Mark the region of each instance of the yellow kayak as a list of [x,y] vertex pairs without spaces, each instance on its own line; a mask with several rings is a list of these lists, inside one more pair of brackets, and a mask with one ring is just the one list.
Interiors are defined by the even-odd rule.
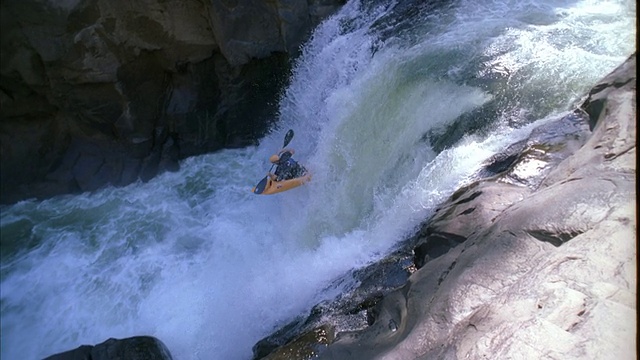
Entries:
[[300,177],[281,181],[276,181],[272,180],[270,176],[266,176],[260,183],[253,188],[253,193],[267,195],[274,194],[286,191],[295,188],[304,184],[311,180],[311,174],[307,172],[306,174]]
[[298,176],[287,180],[275,181],[276,175],[270,172],[251,190],[255,194],[261,194],[268,195],[283,192],[295,188],[304,184],[311,180],[311,175],[306,169],[291,158],[294,153],[294,149],[285,149],[295,134],[291,128],[286,134],[284,140],[283,149],[276,155],[270,156],[270,161],[274,166],[279,165],[275,172],[279,177]]

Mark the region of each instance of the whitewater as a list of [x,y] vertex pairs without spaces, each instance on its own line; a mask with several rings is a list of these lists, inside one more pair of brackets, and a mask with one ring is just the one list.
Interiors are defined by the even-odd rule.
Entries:
[[[530,133],[532,129],[573,109],[587,91],[635,50],[636,1],[462,0],[445,2],[399,1],[347,2],[339,12],[323,22],[302,49],[280,103],[275,128],[254,147],[221,151],[184,160],[178,172],[162,174],[149,182],[38,201],[29,200],[1,208],[1,359],[38,359],[86,344],[97,344],[108,339],[150,334],[162,340],[176,359],[251,359],[251,346],[320,301],[333,298],[350,285],[333,281],[386,255],[456,189],[472,180],[484,161]],[[279,150],[287,129],[296,131],[290,146],[296,150],[295,157],[314,174],[309,184],[275,196],[254,195],[250,190],[269,170],[268,157]]]

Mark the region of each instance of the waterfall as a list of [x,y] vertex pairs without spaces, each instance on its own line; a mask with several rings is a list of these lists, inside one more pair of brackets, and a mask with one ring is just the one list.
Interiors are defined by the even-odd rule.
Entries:
[[[253,344],[323,299],[330,299],[344,289],[329,286],[333,280],[382,257],[453,191],[471,180],[483,161],[529,134],[533,127],[570,111],[591,86],[635,51],[635,2],[594,0],[573,1],[527,0],[398,2],[381,0],[370,2],[351,1],[317,28],[297,59],[289,86],[281,100],[277,127],[255,147],[222,151],[183,160],[180,172],[164,174],[148,182],[38,201],[30,200],[1,208],[1,358],[6,359],[36,359],[83,345],[136,335],[153,335],[164,341],[176,359],[250,359]],[[269,170],[268,157],[281,148],[283,135],[290,127],[296,134],[290,145],[296,150],[295,158],[313,172],[313,180],[308,184],[275,196],[254,195],[250,190]]]

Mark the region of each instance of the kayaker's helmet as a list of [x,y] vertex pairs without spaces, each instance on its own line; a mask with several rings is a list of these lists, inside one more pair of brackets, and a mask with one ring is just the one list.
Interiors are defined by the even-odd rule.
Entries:
[[274,154],[275,155],[273,155],[269,158],[270,162],[275,164],[280,160],[279,156]]

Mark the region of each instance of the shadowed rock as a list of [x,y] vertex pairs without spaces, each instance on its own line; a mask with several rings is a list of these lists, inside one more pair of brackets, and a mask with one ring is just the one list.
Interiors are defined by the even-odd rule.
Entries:
[[114,360],[118,359],[137,360],[173,360],[169,351],[161,341],[153,337],[147,336],[138,336],[124,339],[109,339],[104,342],[94,346],[84,345],[72,350],[47,357],[45,360]]
[[64,2],[27,0],[0,2],[2,63],[0,70],[0,164],[0,202],[11,203],[30,197],[44,198],[59,194],[91,191],[107,185],[122,186],[138,180],[147,181],[161,172],[178,170],[180,159],[221,149],[253,145],[269,128],[276,117],[277,101],[288,79],[291,60],[298,55],[298,48],[318,23],[340,7],[345,1],[218,1],[149,1],[141,2],[94,0]]

